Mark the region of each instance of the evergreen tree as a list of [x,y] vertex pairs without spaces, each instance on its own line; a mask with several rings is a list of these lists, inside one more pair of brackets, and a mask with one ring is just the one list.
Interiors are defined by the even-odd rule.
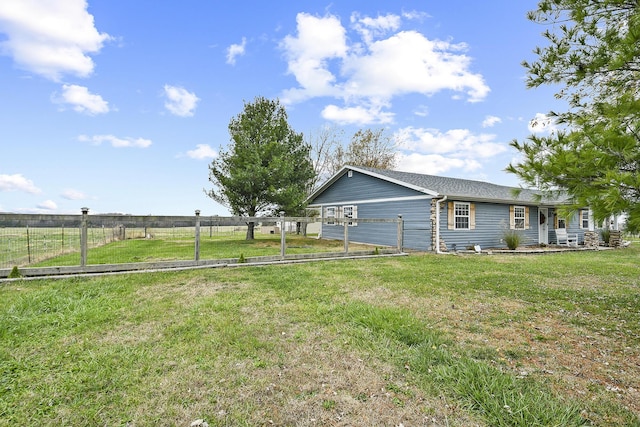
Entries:
[[543,85],[561,85],[556,97],[568,101],[567,112],[551,112],[550,116],[561,126],[561,130],[545,137],[533,135],[523,142],[515,141],[511,144],[522,154],[522,161],[508,166],[507,170],[517,175],[526,183],[549,192],[562,191],[569,196],[570,210],[590,206],[597,221],[605,220],[609,215],[628,213],[627,227],[629,231],[640,231],[640,177],[638,173],[640,162],[640,2],[636,0],[542,0],[528,16],[531,21],[550,26],[543,34],[549,45],[534,50],[538,57],[534,63],[523,63],[528,72],[527,86],[534,88]]
[[[302,134],[294,131],[289,124],[285,109],[278,101],[257,97],[252,103],[245,102],[243,111],[231,120],[228,126],[232,144],[209,165],[209,180],[214,186],[213,190],[205,191],[208,196],[230,209],[232,214],[253,218],[282,211],[290,215],[297,215],[304,208],[307,192],[314,175],[309,145],[304,143]],[[251,241],[254,237],[255,221],[249,221],[246,238]]]

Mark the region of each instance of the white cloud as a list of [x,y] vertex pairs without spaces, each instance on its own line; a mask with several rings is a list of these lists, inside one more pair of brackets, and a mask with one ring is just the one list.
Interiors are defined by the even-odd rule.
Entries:
[[486,116],[482,123],[482,128],[492,127],[496,124],[502,122],[502,119],[496,116],[493,116],[490,115]]
[[65,85],[61,88],[63,89],[62,95],[58,96],[56,93],[52,97],[53,102],[60,104],[70,104],[74,111],[90,115],[104,114],[109,112],[110,110],[108,103],[99,95],[90,93],[87,87],[76,85]]
[[537,133],[546,133],[551,134],[557,132],[558,129],[557,124],[554,118],[550,117],[546,114],[542,113],[537,113],[534,119],[529,122],[528,127],[529,132],[536,134]]
[[54,201],[50,200],[45,200],[37,205],[37,208],[47,210],[53,210],[57,209],[57,205]]
[[343,108],[333,105],[328,105],[323,110],[321,114],[324,119],[335,122],[339,124],[355,124],[360,125],[385,124],[393,122],[394,113],[388,112],[384,112],[378,107],[368,108],[364,106],[347,107]]
[[482,160],[490,158],[507,150],[506,145],[495,142],[496,136],[491,134],[475,134],[466,129],[455,129],[444,132],[436,129],[429,129],[408,127],[399,130],[394,135],[398,152],[398,169],[405,171],[432,174],[439,174],[452,169],[462,169],[466,172],[482,169]]
[[328,60],[346,57],[348,49],[346,43],[346,31],[337,17],[331,16],[320,18],[304,13],[299,13],[296,18],[298,33],[296,37],[287,35],[281,43],[288,61],[288,72],[294,76],[301,87],[285,91],[283,102],[299,102],[314,96],[339,95],[340,91],[334,88],[333,84],[336,78],[329,69]]
[[488,158],[507,150],[506,145],[494,142],[496,136],[492,134],[475,134],[466,129],[455,129],[449,130],[444,133],[436,129],[429,129],[408,127],[400,130],[396,133],[396,137],[399,142],[398,147],[404,150],[440,154],[447,154],[461,158]]
[[234,44],[230,45],[227,49],[227,58],[226,63],[231,65],[235,65],[236,61],[236,57],[244,55],[246,46],[246,38],[243,36],[241,44]]
[[[445,90],[453,92],[453,98],[461,98],[462,93],[469,103],[482,101],[490,91],[481,74],[470,72],[471,58],[464,54],[467,48],[466,44],[429,39],[417,31],[397,31],[401,25],[401,17],[394,15],[379,16],[374,18],[351,15],[352,25],[364,43],[353,41],[358,36],[350,37],[337,16],[318,17],[300,12],[297,17],[297,34],[285,36],[281,44],[288,62],[288,72],[296,78],[298,86],[284,91],[281,98],[286,105],[315,97],[331,97],[344,100],[344,107],[331,106],[330,111],[339,108],[352,112],[364,106],[366,110],[378,112],[381,116],[370,121],[385,124],[389,113],[382,108],[377,110],[371,106],[390,108],[393,97],[414,93],[430,96]],[[360,115],[355,115],[355,120],[360,120]]]
[[197,144],[195,149],[187,151],[187,156],[194,159],[212,159],[217,157],[217,152],[207,144]]
[[129,147],[146,148],[152,145],[152,141],[148,139],[140,138],[133,138],[129,137],[121,138],[111,135],[95,135],[90,137],[85,135],[80,135],[78,138],[79,141],[84,142],[89,142],[94,145],[100,145],[104,142],[105,143],[110,143],[113,147],[118,148]]
[[8,37],[0,43],[0,52],[12,57],[17,66],[55,81],[59,81],[63,74],[70,74],[82,77],[88,77],[94,70],[94,63],[89,55],[99,53],[105,41],[112,39],[108,34],[99,32],[95,27],[93,16],[87,12],[87,2],[83,0],[52,1],[48,0],[5,0],[0,3],[0,31]]
[[26,178],[21,174],[16,174],[10,175],[4,174],[0,174],[0,191],[19,191],[28,193],[33,194],[37,194],[42,193],[40,189],[34,185],[33,181]]
[[80,191],[73,189],[65,189],[61,195],[64,199],[71,200],[82,200],[87,199],[87,195],[84,193]]
[[390,14],[373,18],[367,16],[361,17],[355,12],[351,17],[351,23],[355,30],[359,33],[366,44],[370,44],[373,40],[399,28],[401,24],[401,16]]
[[188,92],[185,88],[169,85],[165,85],[164,88],[165,95],[167,99],[164,106],[173,114],[182,117],[186,117],[193,116],[199,99],[194,93]]
[[477,160],[471,159],[462,159],[447,157],[436,154],[422,154],[418,153],[404,154],[402,153],[398,155],[398,164],[397,169],[402,171],[409,172],[436,175],[444,173],[452,169],[463,169],[467,171],[479,170],[482,166]]

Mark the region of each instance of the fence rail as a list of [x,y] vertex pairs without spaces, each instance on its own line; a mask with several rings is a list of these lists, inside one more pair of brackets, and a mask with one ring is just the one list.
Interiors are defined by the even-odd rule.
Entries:
[[[0,278],[7,278],[16,267],[22,276],[49,274],[70,274],[86,272],[115,271],[157,268],[172,268],[238,262],[238,258],[224,258],[213,253],[207,237],[233,236],[245,234],[249,222],[254,224],[256,233],[271,234],[281,234],[279,253],[271,253],[264,256],[252,256],[252,261],[270,261],[304,257],[309,258],[313,254],[287,251],[287,233],[319,227],[323,220],[316,217],[235,217],[201,216],[199,210],[192,216],[146,216],[110,214],[90,215],[87,208],[83,208],[81,215],[0,214]],[[376,253],[398,253],[402,251],[402,219],[349,219],[349,223],[398,223],[398,243],[396,248],[375,248]],[[137,245],[148,245],[149,253],[159,254],[153,259],[143,259],[144,246],[134,258],[127,251],[133,239]],[[348,223],[344,221],[344,245],[339,254],[343,255],[351,254]],[[169,240],[174,244],[163,252],[155,243]],[[315,255],[326,257],[327,253]],[[203,242],[208,244],[203,248]]]

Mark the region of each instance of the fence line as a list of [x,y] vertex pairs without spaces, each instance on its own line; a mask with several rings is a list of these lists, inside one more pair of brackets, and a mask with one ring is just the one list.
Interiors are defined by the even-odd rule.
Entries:
[[[212,258],[205,259],[201,244],[203,236],[210,236],[231,235],[246,231],[247,223],[255,223],[257,232],[275,234],[280,233],[280,261],[293,256],[287,253],[287,229],[300,230],[299,225],[309,226],[328,221],[317,217],[285,217],[283,213],[278,217],[235,217],[201,216],[199,210],[192,216],[144,216],[109,214],[89,215],[89,208],[83,208],[81,215],[0,214],[0,278],[9,276],[11,267],[19,267],[21,272],[36,269],[33,265],[50,258],[55,258],[55,269],[70,268],[80,271],[96,270],[95,264],[116,265],[126,263],[144,267],[145,264],[156,266],[164,262],[194,264],[212,263]],[[177,240],[187,242],[193,239],[191,256],[186,250],[177,253],[165,254],[167,260],[123,260],[124,240],[139,239],[141,244],[158,238]],[[344,226],[344,254],[349,254],[349,226],[355,223],[398,223],[398,243],[393,252],[402,252],[402,217],[395,219],[350,218],[348,222],[337,219],[330,220]],[[89,250],[98,248],[100,254]],[[269,256],[271,260],[279,256]]]

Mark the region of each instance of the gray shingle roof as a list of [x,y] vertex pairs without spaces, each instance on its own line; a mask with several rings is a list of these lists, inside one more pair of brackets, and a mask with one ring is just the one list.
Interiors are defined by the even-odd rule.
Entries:
[[486,182],[414,173],[364,167],[353,167],[347,166],[346,168],[376,176],[382,179],[386,178],[399,184],[404,183],[430,193],[436,193],[440,196],[447,196],[451,198],[460,198],[472,200],[481,200],[510,202],[554,204],[562,203],[562,198],[540,200],[539,193],[533,190],[499,185]]

